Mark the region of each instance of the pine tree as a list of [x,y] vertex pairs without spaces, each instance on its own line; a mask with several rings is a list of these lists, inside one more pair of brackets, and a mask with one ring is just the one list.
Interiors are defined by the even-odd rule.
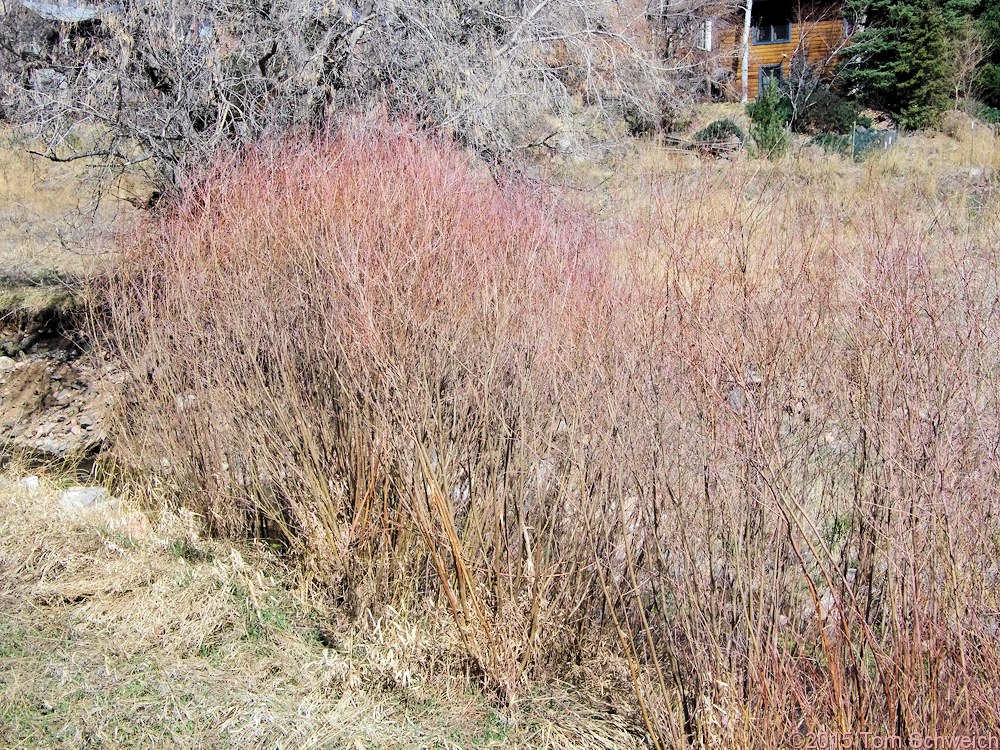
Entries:
[[844,77],[849,87],[862,102],[889,111],[903,128],[921,128],[933,125],[949,105],[952,50],[964,21],[977,4],[975,0],[853,0],[848,5],[864,23],[864,29],[855,38],[843,68]]
[[767,88],[763,90],[755,101],[747,105],[746,110],[751,121],[750,134],[759,155],[772,159],[778,159],[787,152],[790,142],[788,124],[791,113],[783,106],[782,97],[775,78],[770,78]]

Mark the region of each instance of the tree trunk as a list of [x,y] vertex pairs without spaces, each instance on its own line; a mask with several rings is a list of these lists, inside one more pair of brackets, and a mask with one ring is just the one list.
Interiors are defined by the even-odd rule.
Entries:
[[747,103],[749,99],[749,64],[751,17],[753,0],[746,0],[744,24],[741,49],[741,83],[742,103]]

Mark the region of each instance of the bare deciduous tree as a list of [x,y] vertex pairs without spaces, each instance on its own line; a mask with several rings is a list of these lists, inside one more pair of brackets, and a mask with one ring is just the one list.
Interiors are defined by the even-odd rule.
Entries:
[[741,47],[741,87],[742,103],[747,104],[749,96],[749,63],[750,45],[751,25],[753,0],[746,0]]
[[[380,105],[442,128],[487,157],[498,159],[527,146],[552,143],[551,137],[567,126],[581,106],[593,105],[609,135],[626,119],[633,130],[647,130],[691,97],[688,82],[700,61],[682,56],[665,60],[654,49],[649,10],[645,3],[608,0],[441,0],[429,3],[406,0],[360,0],[357,5],[329,0],[294,0],[279,4],[226,0],[127,0],[117,5],[94,5],[82,0],[25,0],[5,7],[0,52],[5,119],[34,125],[46,144],[43,153],[54,160],[99,157],[118,170],[152,166],[169,184],[222,145],[237,147],[293,129],[322,127],[346,110]],[[95,123],[82,147],[68,135],[79,122]],[[676,12],[693,14],[705,0],[674,3]]]
[[970,21],[966,21],[962,26],[959,36],[952,44],[951,76],[956,108],[963,98],[971,98],[974,94],[975,84],[981,65],[990,53],[990,44],[984,32],[980,28]]

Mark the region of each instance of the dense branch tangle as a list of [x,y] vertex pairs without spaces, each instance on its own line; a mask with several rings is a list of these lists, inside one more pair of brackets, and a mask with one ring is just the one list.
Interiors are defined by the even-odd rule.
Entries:
[[[573,117],[589,105],[600,115],[590,137],[613,138],[627,129],[647,131],[694,96],[700,62],[679,53],[666,60],[656,51],[651,26],[661,22],[641,1],[579,0],[488,1],[446,0],[431,3],[372,0],[358,4],[321,0],[296,0],[281,4],[211,0],[149,2],[134,0],[108,7],[90,6],[80,0],[55,0],[51,4],[27,3],[7,6],[0,45],[3,60],[4,118],[34,126],[47,145],[44,154],[62,160],[95,153],[122,167],[153,161],[169,183],[223,145],[238,147],[295,129],[324,127],[347,109],[386,107],[447,131],[481,154],[496,160],[531,144],[549,144],[552,133],[575,128]],[[697,15],[704,1],[668,4],[670,18]],[[102,126],[87,131],[86,145],[66,136],[82,121]]]

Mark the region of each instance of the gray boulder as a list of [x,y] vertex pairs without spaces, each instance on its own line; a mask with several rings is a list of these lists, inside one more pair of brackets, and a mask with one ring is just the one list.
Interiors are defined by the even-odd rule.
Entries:
[[107,489],[97,486],[79,486],[66,489],[60,494],[59,505],[66,510],[79,510],[93,507],[110,501],[111,496]]

